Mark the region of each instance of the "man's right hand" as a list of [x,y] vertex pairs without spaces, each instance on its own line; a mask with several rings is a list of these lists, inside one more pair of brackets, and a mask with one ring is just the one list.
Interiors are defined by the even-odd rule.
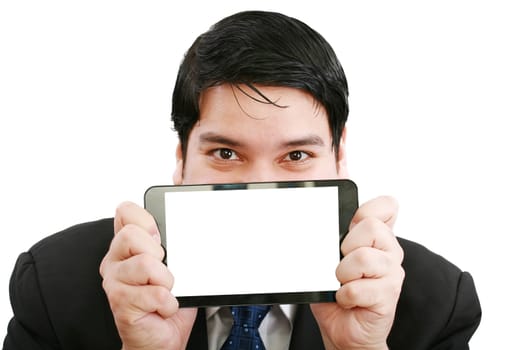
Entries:
[[162,262],[164,255],[158,230],[154,218],[145,210],[136,204],[125,202],[117,208],[114,224],[115,236],[107,253],[99,267],[103,280],[103,288],[106,294],[125,350],[170,349],[185,349],[196,315],[196,309],[179,309],[177,300],[170,292],[174,282],[173,276]]

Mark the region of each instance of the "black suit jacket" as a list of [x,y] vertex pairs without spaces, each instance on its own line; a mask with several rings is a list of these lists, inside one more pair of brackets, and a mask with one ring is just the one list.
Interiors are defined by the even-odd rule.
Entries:
[[[83,350],[114,350],[121,349],[121,343],[103,288],[98,266],[107,251],[113,235],[113,219],[104,220],[78,225],[48,237],[37,243],[27,252],[20,255],[14,269],[10,283],[10,293],[14,316],[8,326],[8,332],[3,345],[3,350]],[[406,254],[403,264],[406,275],[395,318],[394,324],[388,339],[389,349],[468,349],[468,341],[480,322],[481,314],[480,306],[471,276],[422,246],[406,240],[398,239]],[[296,316],[290,349],[324,349],[317,324],[311,313],[308,305],[299,305]],[[207,350],[207,335],[204,309],[199,311],[187,349]]]

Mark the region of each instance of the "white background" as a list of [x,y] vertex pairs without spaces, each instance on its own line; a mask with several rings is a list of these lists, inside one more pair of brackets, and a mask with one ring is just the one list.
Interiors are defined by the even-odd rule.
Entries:
[[396,234],[423,243],[474,275],[484,312],[482,324],[471,343],[473,349],[515,348],[522,340],[525,291],[523,285],[524,186],[523,153],[525,148],[523,119],[525,115],[525,12],[520,1],[359,1],[314,3],[274,1],[191,1],[187,2],[163,1],[2,1],[0,7],[0,183],[1,209],[0,326],[3,333],[11,314],[8,298],[8,279],[18,254],[46,235],[79,222],[113,215],[115,206],[125,199],[141,203],[144,190],[152,184],[170,184],[177,136],[169,127],[170,97],[179,62],[194,38],[223,16],[245,9],[274,9],[302,19],[323,34],[332,43],[345,68],[350,84],[350,114],[348,140],[349,166],[352,179],[358,184],[362,201],[384,193],[396,196],[401,205]]

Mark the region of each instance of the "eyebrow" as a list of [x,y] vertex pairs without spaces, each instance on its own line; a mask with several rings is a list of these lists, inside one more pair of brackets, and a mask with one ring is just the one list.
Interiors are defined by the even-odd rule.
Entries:
[[[242,147],[243,143],[220,134],[212,132],[207,132],[200,135],[199,139],[201,143],[216,143],[232,147]],[[308,135],[304,137],[283,142],[280,145],[281,148],[297,147],[304,146],[316,146],[323,147],[325,144],[323,140],[320,136],[316,135]]]
[[244,145],[238,141],[219,134],[212,132],[207,132],[200,135],[199,139],[201,143],[217,143],[233,147],[238,147]]
[[282,143],[281,146],[284,147],[290,147],[309,146],[318,146],[323,147],[325,144],[322,138],[317,135],[308,135],[308,136],[301,138],[288,141]]

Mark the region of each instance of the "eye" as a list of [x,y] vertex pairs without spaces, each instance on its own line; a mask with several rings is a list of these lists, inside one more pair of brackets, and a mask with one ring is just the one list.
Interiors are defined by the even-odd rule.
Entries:
[[226,148],[221,148],[213,151],[212,154],[213,156],[222,160],[235,160],[239,159],[239,158],[236,152],[230,149]]
[[290,152],[289,152],[285,158],[283,159],[286,161],[292,161],[294,162],[301,161],[306,159],[311,156],[307,153],[303,151],[299,151],[298,150]]

